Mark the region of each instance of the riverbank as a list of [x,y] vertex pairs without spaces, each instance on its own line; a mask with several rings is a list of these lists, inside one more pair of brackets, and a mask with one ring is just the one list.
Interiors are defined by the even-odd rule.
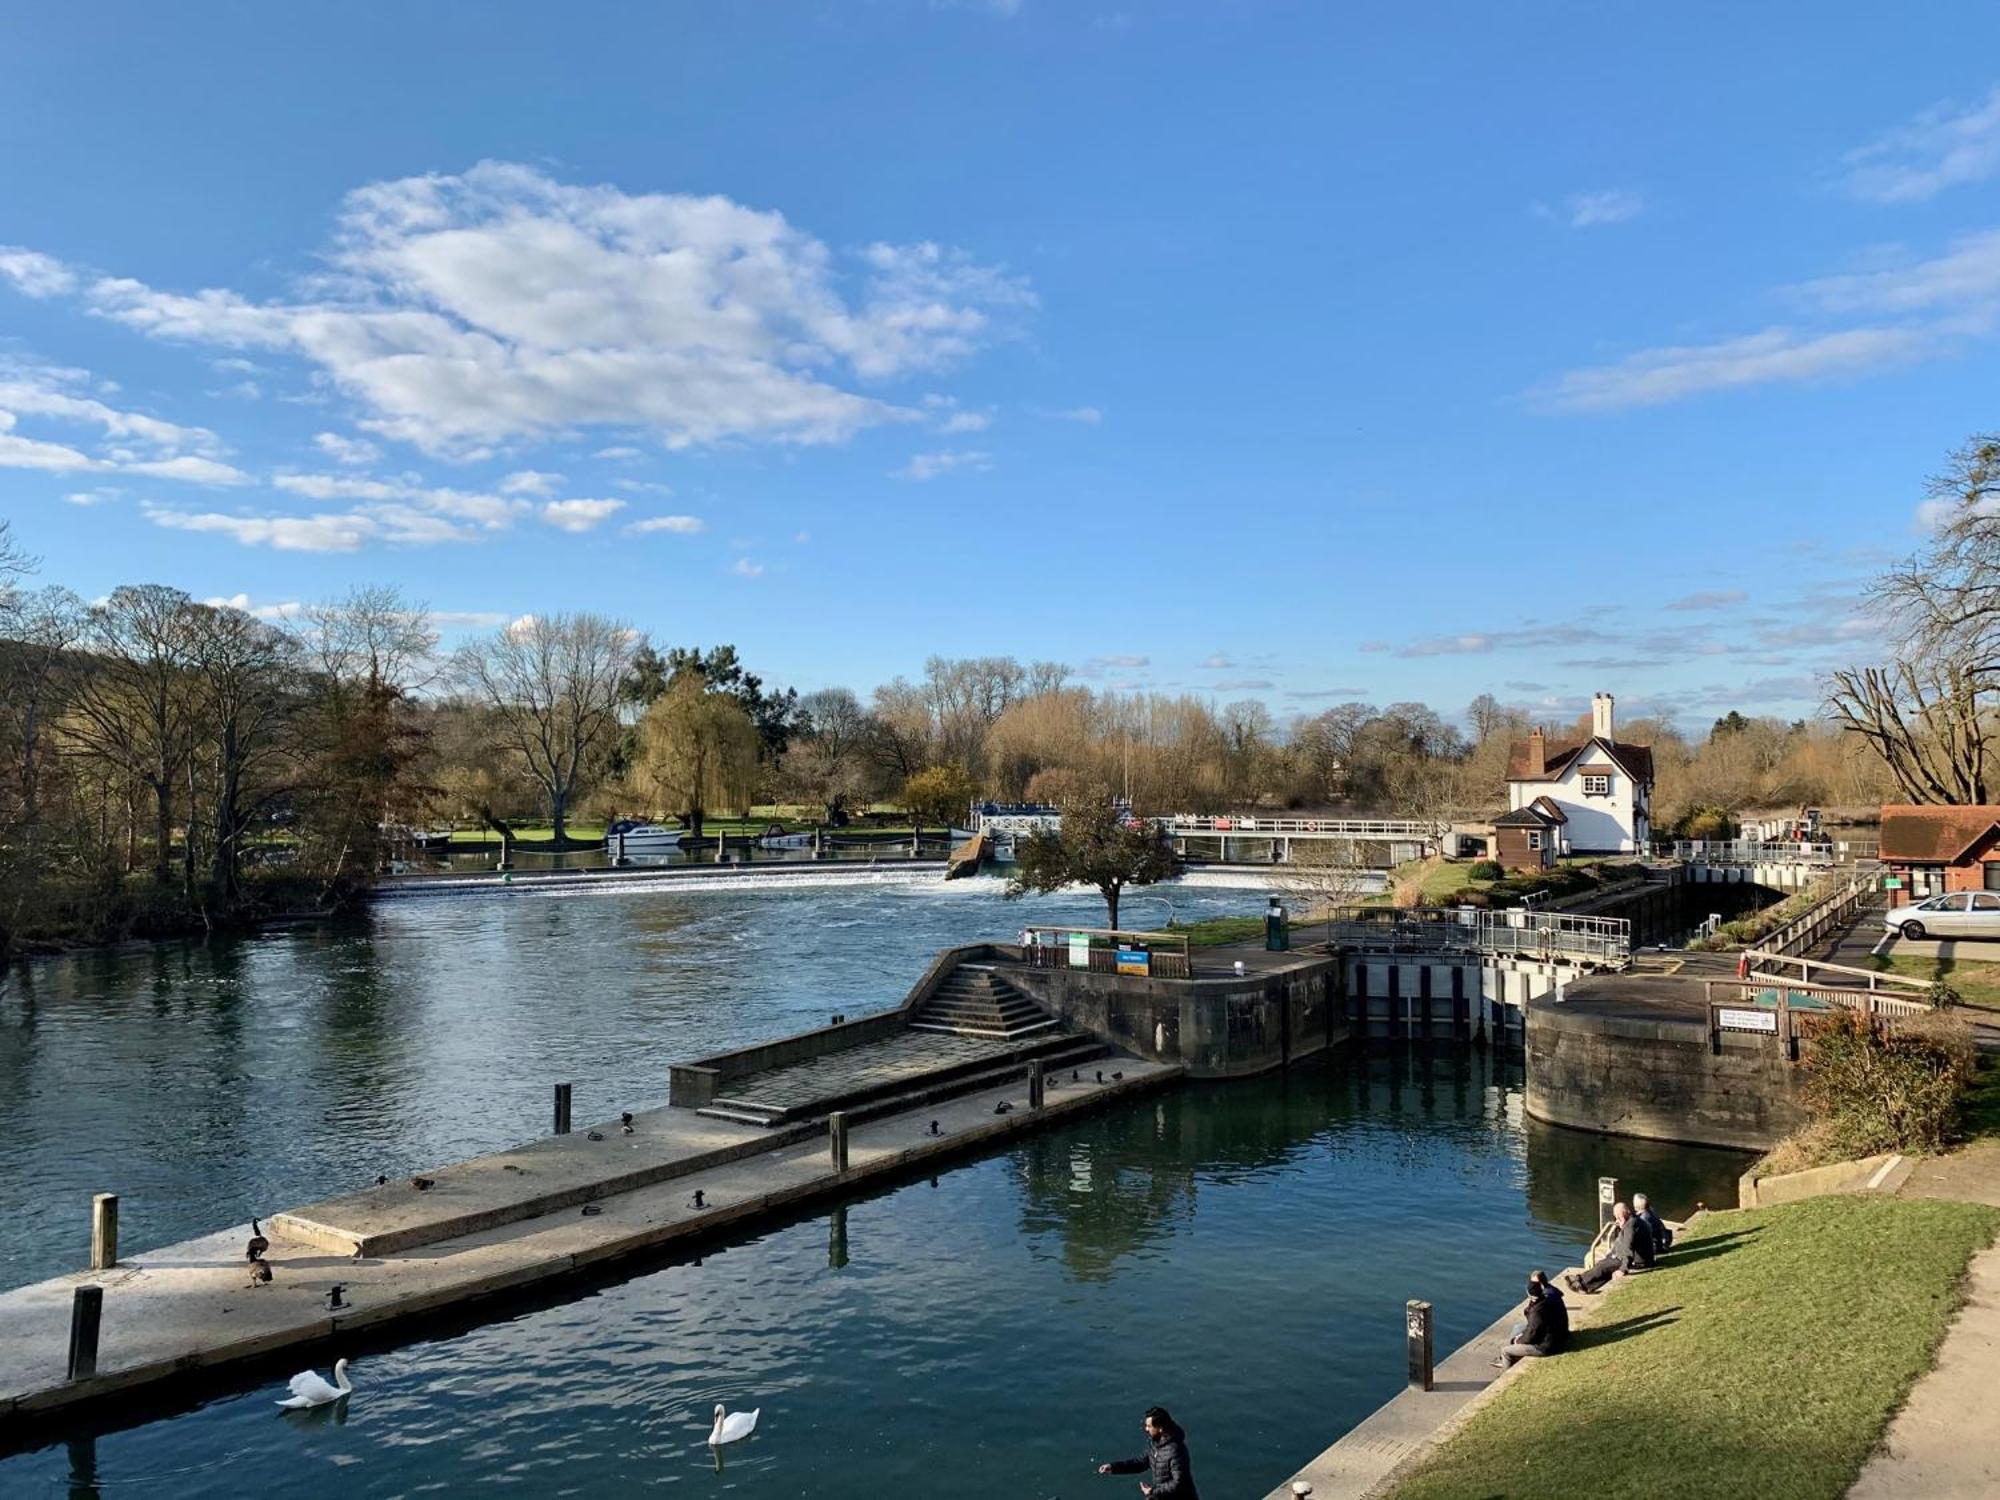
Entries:
[[335,916],[358,900],[367,888],[327,889],[323,882],[264,876],[246,882],[246,899],[229,912],[186,908],[176,890],[163,896],[148,889],[120,893],[58,925],[16,930],[0,926],[0,978],[9,963],[91,951],[235,935]]
[[1967,1203],[1836,1196],[1764,1209],[1709,1213],[1690,1226],[1658,1269],[1619,1284],[1605,1313],[1579,1334],[1570,1353],[1526,1366],[1388,1493],[1396,1500],[1464,1500],[1474,1496],[1627,1493],[1668,1496],[1758,1495],[1766,1500],[1836,1500],[1853,1483],[1915,1379],[1928,1368],[1945,1328],[1961,1302],[1966,1265],[2000,1230],[2000,1209]]

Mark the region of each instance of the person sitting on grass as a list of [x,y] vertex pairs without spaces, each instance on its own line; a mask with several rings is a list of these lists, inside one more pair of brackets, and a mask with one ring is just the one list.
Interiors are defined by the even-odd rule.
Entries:
[[1511,1367],[1518,1359],[1551,1355],[1561,1352],[1568,1342],[1569,1330],[1566,1305],[1559,1291],[1548,1284],[1543,1273],[1536,1271],[1529,1279],[1523,1320],[1516,1325],[1511,1339],[1494,1363],[1504,1368]]
[[1614,1278],[1652,1267],[1654,1259],[1653,1241],[1645,1222],[1634,1215],[1629,1205],[1621,1201],[1614,1205],[1613,1214],[1614,1231],[1605,1253],[1580,1276],[1573,1274],[1564,1277],[1565,1283],[1571,1290],[1588,1294],[1596,1294]]
[[1650,1205],[1647,1195],[1643,1193],[1634,1193],[1631,1201],[1635,1215],[1644,1222],[1651,1235],[1654,1258],[1665,1253],[1671,1246],[1674,1237],[1672,1231]]

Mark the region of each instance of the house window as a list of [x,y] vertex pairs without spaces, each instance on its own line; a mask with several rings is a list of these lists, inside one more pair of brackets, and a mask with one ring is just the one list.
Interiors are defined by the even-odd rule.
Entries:
[[1609,774],[1586,774],[1583,778],[1583,789],[1586,796],[1609,796],[1611,791],[1611,778]]
[[1533,853],[1542,850],[1542,834],[1538,831],[1529,831],[1526,835],[1526,848]]

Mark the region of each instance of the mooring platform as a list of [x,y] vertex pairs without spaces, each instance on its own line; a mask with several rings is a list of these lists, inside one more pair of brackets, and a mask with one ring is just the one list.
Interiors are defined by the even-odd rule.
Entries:
[[[635,1117],[632,1137],[616,1124],[556,1137],[437,1171],[425,1192],[404,1179],[274,1217],[265,1223],[273,1281],[253,1287],[244,1261],[248,1224],[133,1256],[108,1270],[62,1276],[0,1295],[0,1439],[14,1436],[38,1415],[235,1364],[248,1370],[282,1352],[303,1361],[314,1345],[363,1329],[372,1331],[497,1293],[546,1284],[569,1274],[792,1211],[806,1202],[974,1150],[1179,1078],[1181,1066],[1118,1058],[1099,1084],[1094,1069],[1051,1079],[1041,1109],[1031,1108],[1027,1078],[882,1114],[849,1127],[847,1168],[835,1171],[823,1123],[771,1129],[714,1120],[687,1109],[658,1109]],[[74,1289],[87,1283],[103,1287],[102,1332],[94,1375],[65,1378]],[[329,1308],[329,1292],[338,1284],[343,1306]]]

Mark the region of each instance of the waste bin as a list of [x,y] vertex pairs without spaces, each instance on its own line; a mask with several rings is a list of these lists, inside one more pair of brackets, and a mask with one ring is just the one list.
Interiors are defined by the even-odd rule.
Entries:
[[1284,907],[1276,897],[1271,897],[1265,914],[1266,940],[1267,951],[1284,951],[1289,949],[1288,918]]

